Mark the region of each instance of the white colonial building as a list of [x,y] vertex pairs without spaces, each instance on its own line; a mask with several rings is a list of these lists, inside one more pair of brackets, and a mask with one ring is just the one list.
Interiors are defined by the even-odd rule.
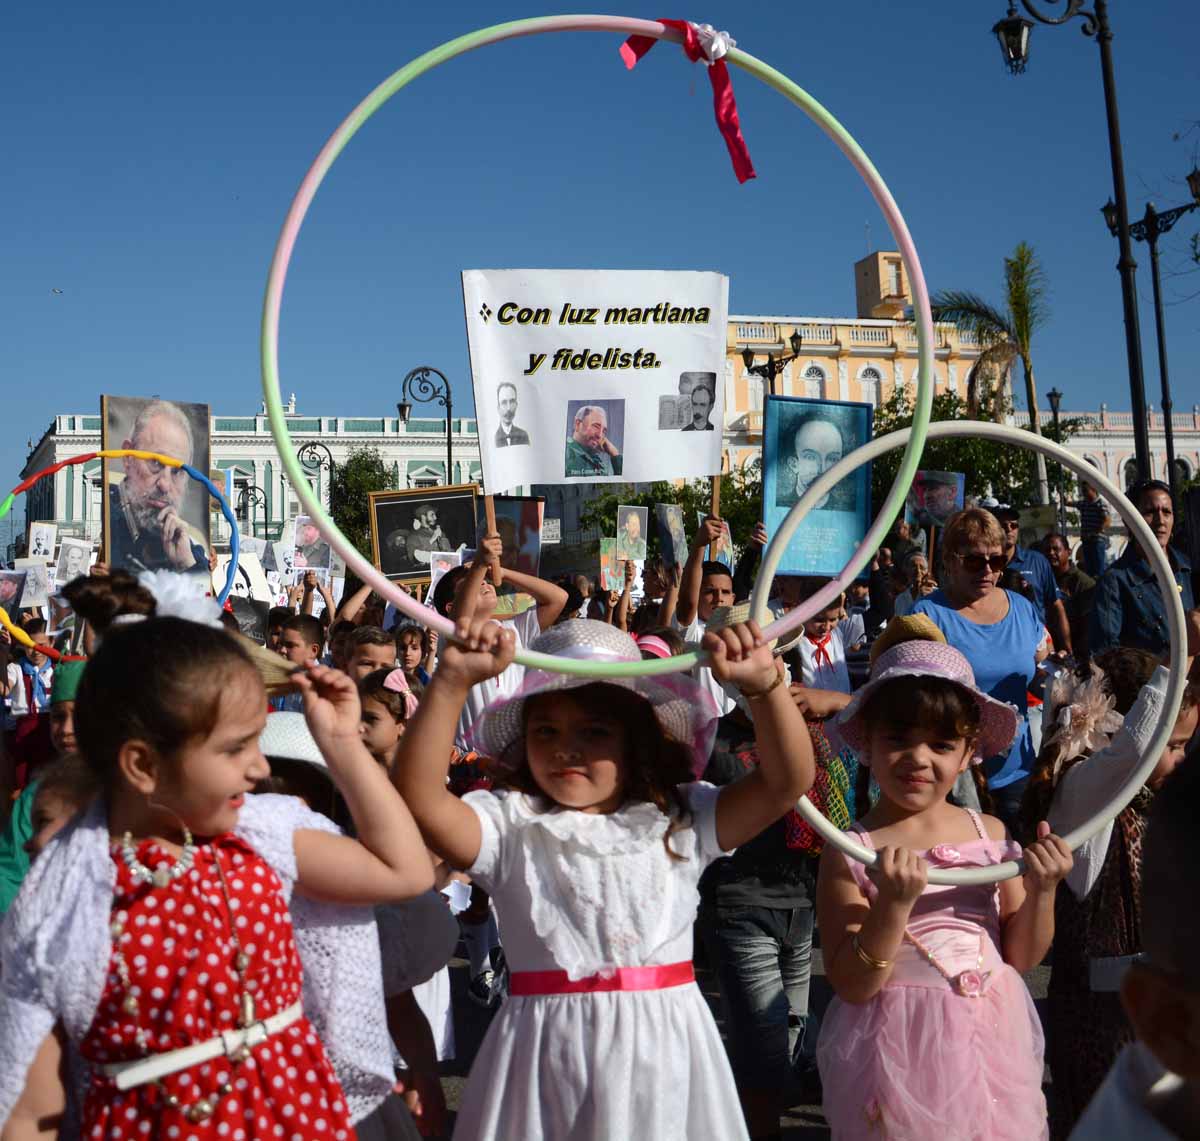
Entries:
[[[311,484],[328,504],[330,474],[324,448],[334,462],[343,463],[354,450],[365,447],[377,449],[398,487],[427,487],[446,483],[446,420],[411,417],[406,424],[394,416],[356,417],[300,414],[293,394],[286,406],[287,425],[298,452],[309,443],[317,444],[314,461],[308,468]],[[278,539],[286,522],[300,512],[299,501],[282,468],[264,410],[245,416],[211,416],[211,469],[227,474],[227,485],[232,487],[231,505],[241,521],[243,533]],[[67,467],[31,488],[26,503],[26,519],[58,522],[60,534],[99,540],[102,524],[101,460]],[[97,414],[57,414],[27,458],[22,478],[50,465],[101,449],[101,420]],[[453,419],[451,483],[477,482],[482,476],[475,419]],[[213,537],[218,547],[228,543],[228,526],[219,514],[214,519]]]

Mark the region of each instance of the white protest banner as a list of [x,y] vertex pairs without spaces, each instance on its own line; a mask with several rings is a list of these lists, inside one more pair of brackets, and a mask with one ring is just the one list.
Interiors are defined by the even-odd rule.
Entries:
[[520,270],[464,270],[463,289],[485,489],[494,495],[527,484],[639,482],[704,477],[720,471],[727,317],[728,279],[718,273],[685,271]]

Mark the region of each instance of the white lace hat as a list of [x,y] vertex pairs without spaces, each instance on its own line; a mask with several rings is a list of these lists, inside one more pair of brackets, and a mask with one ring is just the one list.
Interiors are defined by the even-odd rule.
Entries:
[[300,712],[270,712],[259,740],[259,746],[264,756],[308,763],[326,771],[327,765],[307,725],[304,714]]
[[[693,770],[699,772],[706,766],[716,727],[718,711],[710,695],[689,675],[677,673],[652,677],[620,678],[591,678],[527,668],[521,687],[510,697],[491,704],[472,728],[472,744],[479,752],[497,759],[523,735],[523,710],[526,699],[542,693],[567,691],[599,682],[630,690],[648,700],[665,735],[693,749]],[[576,618],[551,627],[534,640],[529,649],[563,658],[613,662],[642,660],[636,641],[629,635],[602,621]]]

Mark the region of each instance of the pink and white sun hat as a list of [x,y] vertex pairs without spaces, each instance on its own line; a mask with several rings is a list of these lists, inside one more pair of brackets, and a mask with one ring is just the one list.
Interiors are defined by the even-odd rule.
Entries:
[[883,683],[903,678],[936,677],[952,682],[968,692],[978,706],[980,717],[980,731],[972,763],[1004,753],[1009,749],[1019,729],[1021,718],[1015,707],[992,698],[977,688],[971,665],[960,651],[943,642],[921,639],[902,641],[888,648],[873,661],[869,682],[853,694],[851,700],[830,724],[834,733],[850,748],[861,755],[867,743],[867,729],[861,714],[868,699]]
[[[653,677],[617,678],[591,678],[527,668],[521,687],[510,697],[493,702],[474,725],[471,734],[473,748],[486,755],[497,759],[523,735],[523,711],[526,700],[541,693],[563,692],[600,682],[630,690],[649,700],[661,728],[668,737],[691,748],[693,756],[693,771],[698,774],[706,767],[715,734],[718,711],[710,695],[692,677],[677,673]],[[576,660],[616,662],[642,662],[638,644],[631,636],[604,622],[590,619],[573,619],[551,627],[532,641],[531,650]]]

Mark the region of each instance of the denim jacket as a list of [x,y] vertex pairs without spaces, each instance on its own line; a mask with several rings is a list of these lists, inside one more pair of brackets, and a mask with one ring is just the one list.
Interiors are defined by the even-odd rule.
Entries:
[[[1152,570],[1136,545],[1131,542],[1123,553],[1098,580],[1090,621],[1089,636],[1090,651],[1094,654],[1117,645],[1146,650],[1157,655],[1165,654],[1170,641],[1165,609],[1160,588]],[[1175,571],[1175,577],[1185,612],[1195,606],[1191,582],[1191,566],[1186,556],[1174,548],[1168,548],[1168,557]]]

